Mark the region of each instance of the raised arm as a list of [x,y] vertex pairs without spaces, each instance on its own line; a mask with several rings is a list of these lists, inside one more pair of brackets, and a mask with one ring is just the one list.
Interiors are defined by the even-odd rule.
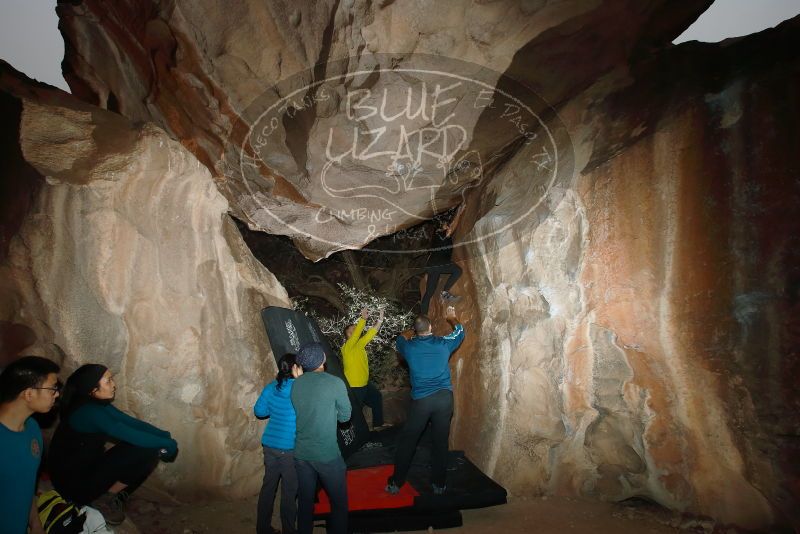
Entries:
[[448,306],[446,309],[445,317],[447,321],[454,330],[456,326],[461,323],[457,316],[454,306]]
[[465,209],[466,205],[465,203],[461,203],[457,209],[456,213],[451,222],[447,225],[446,232],[446,237],[451,237],[460,221],[462,215]]
[[400,333],[397,337],[395,342],[395,346],[396,350],[402,359],[405,360],[404,350],[408,343],[412,338],[414,334],[413,329],[407,329]]
[[385,310],[382,308],[379,309],[379,314],[377,322],[371,327],[377,332],[378,331],[379,331],[383,321],[384,321],[385,315]]
[[369,314],[367,308],[363,308],[361,311],[361,315],[356,324],[351,335],[347,338],[342,348],[344,351],[348,351],[354,347],[359,340],[366,323],[366,320]]
[[384,319],[384,310],[380,308],[379,313],[378,321],[358,340],[358,345],[364,346],[376,336],[379,331],[381,326]]
[[445,336],[444,339],[446,340],[451,353],[457,349],[463,341],[465,334],[463,327],[455,312],[455,308],[452,306],[448,306],[446,310],[446,319],[453,329],[453,332]]

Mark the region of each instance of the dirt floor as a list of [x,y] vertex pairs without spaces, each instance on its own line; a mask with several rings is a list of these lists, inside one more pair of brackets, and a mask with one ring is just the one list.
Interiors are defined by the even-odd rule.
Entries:
[[[686,519],[646,503],[638,503],[633,506],[565,498],[517,499],[506,505],[463,512],[463,527],[440,530],[442,532],[472,534],[498,533],[511,534],[519,533],[556,534],[572,533],[649,534],[700,532],[733,534],[733,530],[715,529],[712,522]],[[140,498],[134,498],[129,507],[129,516],[141,534],[204,534],[209,533],[242,534],[255,532],[256,498],[227,502],[213,502],[191,505],[165,505]],[[276,502],[276,514],[272,525],[279,525]],[[325,533],[324,527],[317,527],[314,533]]]

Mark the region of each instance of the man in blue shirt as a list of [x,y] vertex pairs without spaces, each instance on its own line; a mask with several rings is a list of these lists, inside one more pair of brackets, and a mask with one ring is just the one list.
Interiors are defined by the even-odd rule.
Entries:
[[397,337],[396,348],[408,364],[412,388],[411,393],[412,400],[407,421],[399,437],[395,458],[393,475],[388,479],[387,492],[396,494],[405,482],[419,438],[430,420],[432,435],[432,456],[431,479],[434,494],[443,494],[446,488],[447,453],[451,418],[453,413],[453,397],[449,363],[450,355],[461,345],[465,334],[453,307],[449,305],[445,317],[453,328],[453,332],[445,336],[433,336],[430,319],[423,315],[416,317],[413,330],[415,335],[412,339],[409,332]]
[[44,534],[34,499],[38,469],[41,461],[43,445],[41,431],[35,420],[30,417],[33,413],[47,413],[52,407],[59,394],[58,377],[59,366],[47,359],[33,356],[27,356],[17,360],[4,369],[0,377],[0,454],[0,530],[4,534],[26,534],[29,525],[33,534]]

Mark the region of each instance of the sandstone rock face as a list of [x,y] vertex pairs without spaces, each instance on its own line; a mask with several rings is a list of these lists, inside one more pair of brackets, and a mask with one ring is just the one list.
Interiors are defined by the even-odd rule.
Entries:
[[[232,211],[254,228],[291,236],[308,257],[315,258],[371,240],[370,221],[340,215],[323,228],[317,217],[321,205],[337,210],[349,205],[323,197],[319,177],[329,140],[346,147],[354,125],[375,131],[371,117],[348,118],[347,90],[390,91],[393,106],[423,78],[397,75],[391,67],[421,67],[425,54],[455,57],[487,68],[518,80],[542,96],[543,127],[554,127],[558,168],[548,168],[533,147],[496,114],[463,112],[465,136],[487,174],[467,181],[467,191],[441,181],[434,197],[400,195],[407,213],[376,233],[386,233],[467,199],[456,255],[467,273],[455,290],[468,296],[463,312],[469,335],[453,362],[458,402],[452,441],[515,494],[576,494],[614,500],[643,496],[674,509],[752,528],[765,528],[788,517],[797,523],[798,481],[798,293],[797,158],[797,21],[767,34],[718,46],[667,46],[710,2],[496,2],[433,3],[412,1],[295,3],[231,1],[222,9],[210,2],[85,2],[58,6],[67,46],[67,78],[76,95],[136,120],[155,120],[211,170]],[[298,109],[279,116],[267,142],[251,137],[244,164],[228,171],[227,142],[243,143],[257,122],[250,105],[260,97],[269,105],[298,90],[303,97]],[[339,164],[335,178],[350,188],[384,179],[387,159]],[[90,180],[115,169],[115,158],[100,157],[82,176]],[[62,160],[89,148],[81,146],[47,162],[56,172]],[[220,373],[235,372],[216,360],[209,366]],[[344,74],[350,75],[310,89],[309,84]],[[213,413],[241,413],[229,403]],[[466,91],[457,94],[459,104],[474,96]],[[56,115],[64,125],[78,119]]]
[[[797,20],[774,31],[716,50],[711,46],[694,45],[665,53],[612,91],[604,80],[562,109],[575,146],[577,177],[563,176],[545,195],[540,212],[508,236],[480,238],[513,216],[499,206],[478,217],[466,240],[479,239],[460,254],[471,274],[454,290],[470,296],[464,315],[470,336],[455,361],[457,408],[453,440],[516,494],[579,494],[617,500],[643,496],[672,508],[751,528],[763,528],[793,515],[798,501],[796,460],[798,417],[796,323],[790,310],[797,308],[800,271],[797,266],[799,221],[792,213],[800,199],[795,179],[800,157],[784,143],[798,137],[796,90],[798,61],[789,53],[800,41]],[[523,150],[497,175],[484,195],[494,198],[530,195],[529,186],[519,176],[532,171]],[[647,101],[652,108],[619,108],[619,101]],[[683,87],[667,90],[664,78],[690,81]],[[698,69],[715,74],[703,83],[691,75]]]
[[[0,183],[0,262],[5,261],[12,238],[19,230],[43,180],[33,167],[25,161],[18,140],[18,130],[22,109],[20,100],[5,92],[0,92],[0,112],[5,119],[4,127],[0,131],[0,149],[5,171],[4,179]],[[17,304],[14,300],[5,298],[0,301],[0,367],[4,367],[10,362],[26,347],[35,341],[35,335],[29,327],[7,320],[13,314]],[[3,84],[7,86],[13,77],[12,69],[0,60],[0,76],[3,76]],[[13,291],[11,281],[0,278],[0,295],[11,295]]]
[[6,285],[3,301],[14,303],[1,319],[30,328],[36,339],[24,352],[50,356],[70,371],[86,361],[106,364],[118,377],[118,406],[171,432],[182,448],[176,463],[159,467],[159,481],[178,497],[202,494],[250,495],[258,490],[262,469],[260,433],[263,428],[252,416],[252,406],[268,376],[276,369],[258,313],[263,306],[288,304],[284,289],[263,266],[253,259],[227,212],[228,204],[216,188],[209,172],[193,155],[153,124],[134,126],[121,116],[76,101],[66,104],[23,95],[19,137],[25,159],[46,178],[0,269]]
[[[634,48],[672,41],[711,1],[684,2],[677,8],[662,0],[605,3],[592,1],[525,1],[476,2],[465,0],[445,4],[415,0],[373,2],[362,0],[287,3],[238,0],[222,4],[211,2],[105,2],[90,0],[78,3],[62,2],[58,10],[67,46],[67,79],[76,94],[135,120],[154,120],[193,151],[214,173],[235,214],[254,229],[291,236],[308,257],[316,259],[342,249],[359,248],[374,238],[413,225],[458,203],[464,188],[481,181],[481,176],[457,177],[453,166],[466,162],[479,169],[503,155],[518,134],[513,128],[478,128],[483,109],[472,104],[481,87],[463,80],[481,80],[490,91],[506,69],[555,104],[620,62],[626,62]],[[592,49],[578,67],[552,77],[553,63]],[[427,145],[427,156],[404,162],[404,127],[410,143]],[[408,94],[414,94],[413,114],[387,121],[402,111]],[[428,97],[428,113],[416,114],[424,93]],[[424,72],[449,72],[434,80]],[[434,113],[439,88],[439,120]],[[458,124],[444,119],[455,112]]]

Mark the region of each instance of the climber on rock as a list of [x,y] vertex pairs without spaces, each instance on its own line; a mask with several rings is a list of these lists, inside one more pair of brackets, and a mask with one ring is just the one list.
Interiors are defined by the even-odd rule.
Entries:
[[356,398],[361,404],[369,407],[372,411],[372,420],[373,430],[384,428],[383,411],[383,400],[381,392],[374,383],[369,380],[369,364],[366,346],[377,334],[384,319],[384,309],[379,310],[378,321],[362,335],[369,314],[368,309],[364,307],[357,322],[346,327],[345,332],[346,341],[341,348],[342,358],[345,376]]
[[461,268],[452,261],[453,234],[463,211],[463,203],[457,210],[453,220],[448,222],[445,218],[435,232],[431,246],[431,252],[426,264],[425,270],[427,278],[425,292],[421,300],[421,311],[423,315],[428,313],[430,301],[436,291],[441,275],[447,274],[448,278],[440,295],[443,301],[450,304],[458,302],[461,297],[451,294],[449,291],[462,274]]
[[447,458],[450,423],[453,413],[453,396],[449,365],[450,356],[461,344],[466,334],[452,306],[447,306],[446,317],[454,331],[444,336],[433,336],[430,318],[423,315],[416,317],[413,328],[400,334],[396,340],[396,348],[408,365],[411,383],[411,404],[406,422],[399,436],[394,463],[394,473],[388,480],[386,491],[392,494],[398,493],[405,482],[418,441],[430,420],[431,423],[432,449],[431,481],[434,494],[441,495],[446,489]]

